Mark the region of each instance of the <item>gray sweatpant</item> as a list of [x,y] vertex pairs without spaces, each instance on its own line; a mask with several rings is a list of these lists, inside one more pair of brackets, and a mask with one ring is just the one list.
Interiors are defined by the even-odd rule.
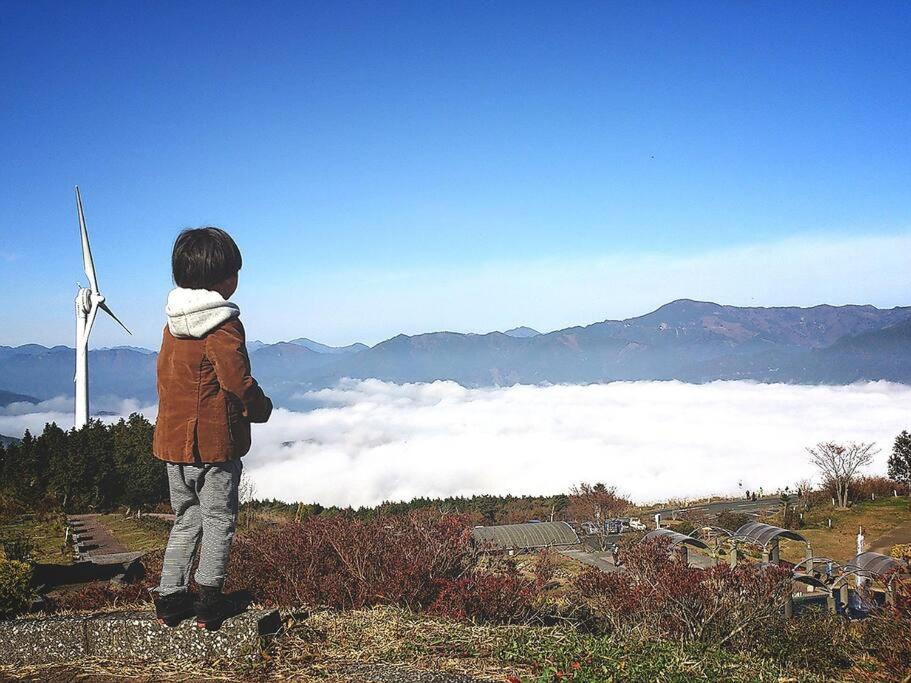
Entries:
[[239,504],[238,489],[243,465],[241,459],[230,462],[200,465],[182,465],[169,463],[167,467],[171,504],[176,517],[165,552],[161,580],[157,592],[162,596],[186,590],[194,556],[199,545],[199,562],[195,577],[197,584],[209,586],[221,586],[224,581],[230,548],[236,525]]

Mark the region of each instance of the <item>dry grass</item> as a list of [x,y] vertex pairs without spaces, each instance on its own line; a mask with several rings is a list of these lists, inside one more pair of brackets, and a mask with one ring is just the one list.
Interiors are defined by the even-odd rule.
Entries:
[[73,560],[73,549],[65,543],[65,521],[62,515],[21,515],[13,517],[0,517],[0,538],[27,538],[34,547],[33,555],[35,562],[53,564],[70,564]]
[[170,522],[152,517],[138,518],[115,513],[101,515],[98,520],[108,529],[115,539],[130,551],[147,551],[165,548],[171,526]]
[[286,635],[277,642],[265,670],[270,677],[285,678],[309,677],[334,679],[341,676],[354,665],[381,664],[392,666],[406,665],[417,668],[471,676],[484,680],[503,681],[509,672],[521,674],[528,672],[514,672],[497,659],[496,654],[506,643],[511,630],[529,627],[509,626],[487,626],[459,623],[419,616],[405,610],[391,607],[377,607],[372,609],[349,612],[319,612],[299,620],[289,617]]

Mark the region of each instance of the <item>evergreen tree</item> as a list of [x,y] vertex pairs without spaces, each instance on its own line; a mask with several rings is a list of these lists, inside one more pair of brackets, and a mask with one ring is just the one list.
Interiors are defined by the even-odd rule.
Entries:
[[116,502],[134,508],[148,507],[167,500],[169,495],[166,467],[163,463],[152,456],[153,425],[140,414],[132,413],[126,421],[122,419],[111,427],[113,437],[115,466],[118,480],[118,494]]
[[911,434],[907,431],[903,431],[896,437],[888,463],[888,473],[890,478],[911,484]]

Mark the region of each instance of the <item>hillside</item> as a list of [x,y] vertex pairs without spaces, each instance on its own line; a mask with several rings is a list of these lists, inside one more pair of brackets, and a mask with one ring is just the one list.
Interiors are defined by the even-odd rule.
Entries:
[[[529,328],[479,334],[444,332],[397,336],[369,348],[361,344],[335,348],[304,338],[274,344],[250,343],[250,355],[255,375],[280,404],[292,402],[294,396],[308,389],[330,386],[342,378],[374,378],[397,382],[453,380],[467,386],[507,385],[517,383],[585,383],[624,380],[677,380],[695,382],[732,379],[809,384],[841,384],[864,380],[886,380],[911,383],[911,307],[881,309],[871,306],[739,307],[679,299],[643,316],[620,320],[609,320],[537,335]],[[28,345],[21,347],[0,347],[0,387],[44,399],[72,391],[73,349]],[[124,348],[91,351],[93,391],[109,395],[154,401],[155,354]]]
[[22,402],[29,403],[39,403],[38,399],[32,396],[21,394],[0,389],[0,407],[5,407],[13,403],[18,403]]

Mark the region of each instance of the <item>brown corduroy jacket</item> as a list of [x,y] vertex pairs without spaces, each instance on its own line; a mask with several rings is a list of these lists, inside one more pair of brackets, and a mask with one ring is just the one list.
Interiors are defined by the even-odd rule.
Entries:
[[252,376],[242,323],[234,316],[200,338],[174,337],[166,325],[157,364],[157,382],[159,406],[153,441],[154,456],[166,462],[185,464],[196,464],[222,462],[240,458],[248,452],[251,444],[250,424],[266,422],[272,411],[272,403]]

